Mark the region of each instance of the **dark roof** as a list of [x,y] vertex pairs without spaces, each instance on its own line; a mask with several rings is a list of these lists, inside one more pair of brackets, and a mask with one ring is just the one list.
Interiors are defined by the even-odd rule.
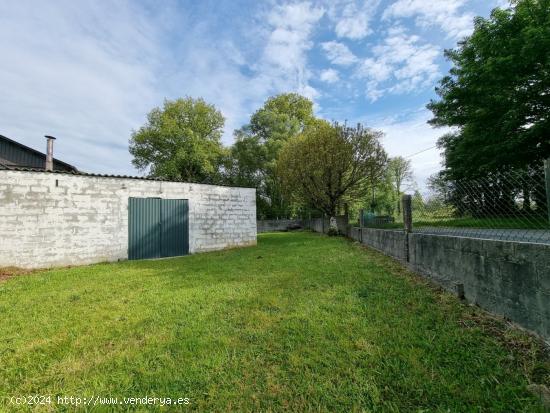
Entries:
[[89,177],[111,178],[145,180],[149,181],[168,182],[187,184],[192,184],[213,186],[217,186],[248,189],[256,189],[256,188],[233,185],[214,184],[194,182],[175,181],[166,179],[143,176],[120,175],[112,174],[107,174],[89,173],[78,171],[71,171],[61,170],[47,171],[43,169],[37,168],[19,167],[18,166],[7,168],[11,171],[28,172],[37,172],[78,176]]
[[[30,168],[31,169],[44,170],[42,165],[45,165],[46,154],[20,143],[0,134],[0,169]],[[71,172],[78,172],[78,169],[74,166],[54,158],[54,169],[59,170],[63,170]]]

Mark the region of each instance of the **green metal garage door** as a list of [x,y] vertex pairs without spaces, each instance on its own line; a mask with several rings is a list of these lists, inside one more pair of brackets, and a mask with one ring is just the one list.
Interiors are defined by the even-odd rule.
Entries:
[[187,255],[189,250],[188,209],[188,201],[180,199],[140,198],[129,198],[128,217],[129,242],[128,249],[128,256],[130,260],[150,258],[155,258]]

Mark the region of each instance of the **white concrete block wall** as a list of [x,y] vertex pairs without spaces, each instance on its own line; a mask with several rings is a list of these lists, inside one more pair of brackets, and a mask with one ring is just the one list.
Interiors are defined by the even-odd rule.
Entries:
[[110,177],[86,176],[57,173],[0,170],[0,267],[13,266],[25,268],[37,268],[121,260],[128,258],[128,197],[158,197],[168,199],[189,199],[189,248],[192,253],[256,244],[256,218],[255,189]]

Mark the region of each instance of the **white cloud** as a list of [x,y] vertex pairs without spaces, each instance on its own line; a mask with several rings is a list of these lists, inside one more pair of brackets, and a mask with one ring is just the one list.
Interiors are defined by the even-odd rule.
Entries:
[[495,7],[499,7],[505,9],[511,7],[511,1],[509,0],[496,0],[495,3]]
[[[187,11],[166,5],[152,10],[130,1],[121,1],[107,7],[104,3],[90,0],[77,2],[61,1],[29,4],[13,2],[0,2],[0,52],[5,58],[0,66],[0,112],[3,118],[0,133],[39,149],[45,146],[43,135],[47,133],[58,137],[55,150],[57,157],[91,172],[135,174],[128,151],[128,140],[131,130],[139,128],[145,121],[145,114],[155,106],[161,105],[165,97],[171,99],[184,96],[202,97],[220,109],[226,118],[224,143],[231,143],[233,129],[240,127],[254,110],[271,94],[293,90],[315,99],[320,94],[308,84],[311,77],[306,54],[313,45],[311,35],[324,10],[305,2],[276,6],[268,12],[267,19],[257,19],[263,23],[245,27],[240,34],[250,41],[229,38],[219,41],[212,32],[212,22],[205,18],[198,22]],[[247,48],[252,42],[254,46],[252,51]]]
[[263,53],[263,57],[256,69],[261,79],[268,82],[271,90],[279,91],[284,90],[294,90],[311,98],[318,96],[318,92],[308,83],[311,73],[307,65],[307,53],[313,46],[311,39],[315,26],[326,11],[320,7],[315,7],[309,2],[276,5],[268,14],[267,19],[271,30]]
[[221,111],[225,118],[225,133],[222,141],[227,144],[231,143],[233,131],[246,122],[252,109],[258,107],[269,93],[272,81],[258,77],[247,77],[239,70],[242,60],[231,61],[230,56],[234,56],[233,49],[237,48],[232,42],[230,46],[212,47],[200,32],[186,38],[192,46],[185,50],[179,60],[170,65],[177,67],[172,75],[164,79],[165,87],[169,98],[176,98],[185,95],[204,98],[208,102],[213,104]]
[[415,18],[417,25],[424,27],[435,26],[439,26],[441,30],[445,31],[450,38],[458,39],[470,34],[473,27],[473,21],[474,15],[471,13],[463,13],[460,10],[468,0],[446,0],[442,1],[426,0],[397,0],[384,11],[383,16],[384,19],[393,18]]
[[322,49],[324,50],[328,58],[333,64],[346,66],[354,63],[358,61],[357,57],[355,56],[345,44],[340,43],[336,41],[329,41],[321,44]]
[[47,133],[57,136],[56,156],[85,169],[99,171],[131,171],[127,143],[130,131],[144,120],[144,113],[162,99],[157,93],[154,72],[162,63],[155,46],[158,34],[154,22],[145,20],[131,5],[121,2],[111,5],[108,14],[99,8],[98,3],[82,1],[77,4],[72,2],[39,3],[5,2],[0,5],[0,52],[4,58],[0,67],[0,108],[3,119],[0,132],[39,149],[45,146],[43,135]]
[[336,2],[332,3],[329,13],[329,15],[335,23],[334,29],[337,36],[341,38],[348,38],[354,40],[362,39],[372,33],[370,26],[371,20],[379,4],[379,0],[369,0],[361,2],[352,1]]
[[382,57],[372,58],[368,58],[364,60],[361,64],[359,68],[359,74],[366,77],[370,79],[374,82],[373,85],[387,80],[391,77],[393,70],[393,64],[383,56]]
[[338,71],[330,68],[329,69],[323,70],[320,75],[320,80],[327,83],[331,84],[339,81],[339,76]]
[[393,93],[397,94],[408,93],[420,88],[433,84],[439,75],[439,68],[435,61],[440,54],[440,49],[432,44],[420,43],[420,37],[413,35],[409,35],[401,28],[391,28],[385,40],[373,47],[372,56],[365,59],[358,67],[356,71],[356,77],[367,79],[367,95],[372,101],[376,101],[385,93]]

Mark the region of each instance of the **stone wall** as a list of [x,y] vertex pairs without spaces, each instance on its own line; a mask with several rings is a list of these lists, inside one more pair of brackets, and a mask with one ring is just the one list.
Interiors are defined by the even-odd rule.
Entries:
[[309,229],[310,229],[315,232],[321,233],[325,233],[328,231],[329,225],[329,219],[325,218],[314,218],[309,220]]
[[[404,231],[354,227],[349,225],[346,232],[348,237],[400,260],[414,271],[431,279],[446,289],[456,293],[458,284],[463,286],[465,299],[491,312],[504,316],[524,327],[539,334],[546,340],[550,340],[550,245],[519,242],[480,239],[417,233],[406,234]],[[311,229],[317,232],[323,232],[323,221],[318,219],[311,222]]]
[[406,260],[406,255],[405,240],[406,236],[404,231],[394,230],[387,230],[367,228],[355,228],[351,230],[351,238],[393,257],[402,260]]
[[60,173],[14,171],[0,170],[0,266],[13,266],[31,268],[84,264],[128,259],[128,197],[154,197],[189,200],[189,245],[190,253],[214,250],[237,246],[252,245],[256,244],[256,218],[255,189],[123,178],[75,175]]
[[468,302],[474,303],[487,310],[505,316],[526,328],[537,332],[550,340],[550,245],[444,236],[410,233],[409,238],[409,265],[413,270],[430,278],[450,291],[455,291],[457,283],[463,284],[465,297]]
[[[330,219],[326,217],[324,218],[313,218],[309,220],[308,228],[316,232],[323,233],[327,233],[330,227]],[[348,217],[344,215],[336,216],[336,223],[338,230],[341,234],[347,235],[348,227]]]
[[[258,233],[264,232],[281,231],[286,231],[294,227],[299,227],[321,233],[327,233],[330,226],[330,222],[329,218],[313,218],[309,219],[292,219],[270,220],[258,220],[257,225]],[[348,231],[348,217],[344,215],[336,217],[337,225],[339,232],[344,235],[347,235]]]
[[348,230],[351,238],[402,261],[414,271],[431,279],[449,291],[457,292],[457,284],[463,285],[465,299],[489,311],[506,317],[522,326],[539,334],[550,341],[550,245],[459,237],[416,233],[406,234],[402,231],[353,227]]
[[260,233],[267,232],[286,231],[290,229],[294,229],[306,227],[308,222],[304,222],[299,219],[281,219],[279,220],[257,220],[257,232]]

